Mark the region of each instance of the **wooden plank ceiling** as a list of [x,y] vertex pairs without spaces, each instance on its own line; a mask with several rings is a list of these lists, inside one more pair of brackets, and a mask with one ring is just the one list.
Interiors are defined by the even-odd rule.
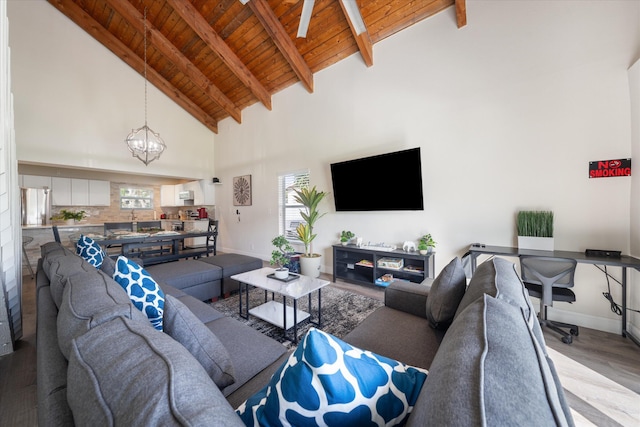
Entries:
[[311,93],[313,89],[313,74],[355,53],[361,55],[364,67],[373,65],[373,44],[443,10],[454,4],[458,28],[466,25],[465,0],[343,0],[357,3],[367,30],[357,36],[340,0],[316,0],[306,38],[296,37],[304,0],[251,0],[245,5],[236,0],[47,0],[55,7],[139,73],[144,74],[144,15],[146,7],[147,21],[147,78],[152,84],[210,129],[217,133],[219,120],[231,117],[240,123],[242,110],[258,101],[271,110],[273,94],[299,82]]

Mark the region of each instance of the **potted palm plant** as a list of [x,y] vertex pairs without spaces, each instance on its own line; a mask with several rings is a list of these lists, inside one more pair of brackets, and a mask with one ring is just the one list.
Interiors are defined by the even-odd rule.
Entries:
[[287,279],[289,275],[289,269],[285,265],[289,264],[291,254],[295,252],[289,241],[282,235],[279,235],[272,240],[272,243],[275,248],[272,252],[271,257],[270,264],[278,266],[275,271],[275,277],[279,279]]
[[553,226],[554,216],[552,211],[519,211],[516,218],[517,225],[518,243],[518,247],[522,249],[531,249],[553,251],[554,249]]
[[327,193],[322,191],[318,191],[314,185],[311,189],[307,188],[295,189],[295,193],[294,200],[305,207],[300,212],[305,222],[298,225],[296,230],[299,240],[302,241],[305,247],[304,253],[300,257],[300,264],[301,274],[316,278],[320,275],[321,254],[313,253],[312,242],[317,235],[313,233],[313,229],[317,220],[327,213],[319,213],[318,207],[319,203],[323,200]]

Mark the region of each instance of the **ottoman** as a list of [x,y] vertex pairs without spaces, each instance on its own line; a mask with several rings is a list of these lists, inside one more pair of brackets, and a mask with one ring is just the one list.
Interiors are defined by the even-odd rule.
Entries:
[[221,295],[228,296],[233,289],[237,289],[238,286],[235,280],[230,279],[230,276],[252,270],[263,268],[263,261],[258,258],[245,255],[230,253],[227,253],[205,258],[201,258],[195,261],[211,265],[219,266],[222,270]]
[[221,290],[222,268],[216,265],[200,262],[196,260],[183,260],[178,261],[154,265],[145,268],[156,281],[170,285],[202,301],[217,299],[221,294]]

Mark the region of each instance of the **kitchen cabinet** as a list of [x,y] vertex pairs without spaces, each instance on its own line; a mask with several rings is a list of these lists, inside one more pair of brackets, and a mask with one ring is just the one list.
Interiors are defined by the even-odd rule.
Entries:
[[[190,206],[199,205],[204,204],[204,197],[202,189],[199,181],[193,181],[184,184],[184,191],[193,191],[194,197],[193,201],[188,201]],[[185,203],[182,205],[187,206],[187,204]],[[182,202],[186,202],[183,199]]]
[[26,188],[41,188],[45,187],[52,188],[52,178],[48,176],[43,176],[23,175],[22,186]]
[[53,206],[71,206],[71,182],[70,178],[52,177],[51,179],[52,183],[52,187],[51,197]]
[[52,206],[110,206],[110,181],[79,179],[73,178],[51,177],[52,201]]
[[111,184],[109,181],[95,180],[89,180],[89,206],[110,206],[111,200]]
[[79,179],[71,178],[71,206],[89,206],[89,183],[87,179]]
[[175,185],[161,185],[161,206],[175,206],[176,196]]
[[203,200],[200,204],[196,202],[196,204],[209,205],[215,205],[215,191],[216,185],[210,180],[200,180],[200,184],[203,194]]

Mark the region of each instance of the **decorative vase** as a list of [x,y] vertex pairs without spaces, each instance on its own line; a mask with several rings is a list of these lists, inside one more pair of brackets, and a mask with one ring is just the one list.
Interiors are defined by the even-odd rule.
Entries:
[[69,219],[65,220],[65,225],[71,226],[75,225],[75,219]]
[[426,255],[428,252],[428,250],[419,250],[419,253],[422,255]]
[[554,251],[554,237],[540,237],[522,236],[518,236],[518,249],[538,250],[549,251]]
[[276,269],[274,274],[277,279],[281,279],[283,280],[288,278],[289,274],[289,269],[287,268],[282,267]]
[[318,254],[312,254],[312,256],[310,257],[303,255],[300,256],[300,269],[302,275],[307,276],[314,278],[319,277],[321,264],[322,256]]
[[341,245],[344,246],[345,246],[349,243],[346,241],[341,241]]

